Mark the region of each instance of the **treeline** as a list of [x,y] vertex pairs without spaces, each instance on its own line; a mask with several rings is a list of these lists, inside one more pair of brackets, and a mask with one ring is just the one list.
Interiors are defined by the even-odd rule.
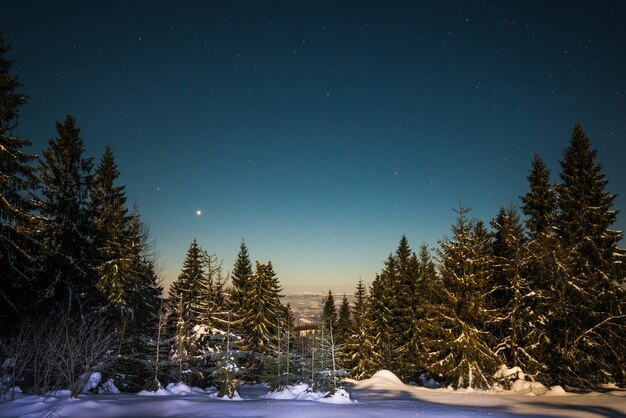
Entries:
[[[577,124],[561,161],[561,182],[552,185],[549,172],[540,156],[535,154],[528,179],[530,191],[522,196],[523,224],[517,209],[511,206],[500,209],[488,228],[482,221],[470,218],[468,209],[459,206],[457,219],[451,230],[451,236],[442,239],[434,261],[424,245],[415,255],[404,236],[395,253],[390,255],[370,287],[366,308],[354,308],[355,333],[348,339],[344,359],[354,377],[362,379],[381,369],[389,369],[405,381],[415,380],[423,373],[429,373],[455,387],[489,387],[498,379],[494,376],[499,364],[519,367],[531,378],[549,385],[559,384],[575,387],[590,387],[603,383],[626,384],[626,313],[624,251],[617,247],[623,232],[611,230],[618,212],[610,208],[616,196],[606,192],[607,180],[595,158],[596,154],[582,128]],[[360,285],[356,293],[360,299],[363,291]]]
[[[59,386],[68,387],[79,381],[78,376],[90,370],[59,370],[55,364],[42,365],[52,358],[63,362],[63,353],[50,351],[50,341],[65,336],[82,340],[66,340],[63,346],[87,349],[88,341],[111,344],[116,350],[109,363],[116,374],[125,374],[129,364],[133,370],[139,369],[144,358],[151,350],[150,341],[157,331],[156,323],[162,290],[158,281],[152,245],[137,208],[128,208],[124,186],[118,184],[119,173],[112,150],[108,145],[97,162],[85,155],[83,138],[74,118],[68,115],[63,122],[56,122],[56,133],[40,157],[28,153],[30,142],[17,136],[19,109],[29,98],[20,91],[22,86],[17,76],[10,74],[15,63],[4,56],[10,49],[0,35],[0,346],[5,358],[11,358],[8,367],[16,361],[15,353],[29,346],[28,356],[20,358],[24,367],[13,367],[11,372],[24,385],[40,392]],[[79,367],[95,367],[103,358],[96,358]],[[106,335],[94,336],[95,328]]]

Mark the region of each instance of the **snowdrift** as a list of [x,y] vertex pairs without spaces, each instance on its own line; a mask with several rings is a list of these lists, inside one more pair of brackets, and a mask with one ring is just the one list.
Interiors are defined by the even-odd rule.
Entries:
[[286,400],[293,400],[314,401],[326,403],[341,404],[350,403],[354,402],[350,398],[349,394],[343,389],[337,389],[334,394],[330,394],[327,392],[310,392],[308,384],[296,384],[298,385],[289,386],[282,390],[275,392],[271,392],[263,396],[265,399]]

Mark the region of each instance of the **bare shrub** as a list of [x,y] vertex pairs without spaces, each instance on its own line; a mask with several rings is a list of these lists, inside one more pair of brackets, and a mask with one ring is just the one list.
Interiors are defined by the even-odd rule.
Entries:
[[25,389],[35,394],[44,395],[51,390],[69,388],[71,398],[80,394],[92,372],[105,370],[113,359],[111,355],[114,335],[110,330],[104,316],[96,314],[75,318],[66,313],[50,315],[47,319],[35,318],[25,321],[17,334],[2,345],[3,359],[9,359],[10,369],[10,381],[1,388],[5,392],[18,385],[25,385]]

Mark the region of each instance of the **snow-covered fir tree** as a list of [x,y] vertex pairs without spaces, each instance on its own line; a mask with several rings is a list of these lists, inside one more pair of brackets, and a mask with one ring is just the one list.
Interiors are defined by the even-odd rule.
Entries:
[[492,332],[499,343],[496,351],[507,365],[520,367],[527,373],[534,375],[540,370],[540,360],[533,352],[538,342],[537,337],[541,331],[536,328],[540,325],[538,320],[536,299],[538,295],[533,288],[532,283],[526,276],[528,263],[527,248],[525,244],[523,228],[517,211],[512,205],[507,208],[501,208],[496,218],[492,220],[491,224],[495,231],[493,243],[494,263],[494,270],[491,282],[491,304],[496,312],[496,316],[492,322]]
[[462,207],[458,211],[457,223],[452,226],[452,236],[440,242],[441,248],[439,252],[441,282],[437,290],[440,296],[439,303],[430,307],[426,322],[428,338],[422,339],[426,350],[426,368],[432,372],[443,376],[450,385],[459,388],[469,387],[486,388],[491,386],[493,374],[500,359],[493,349],[495,340],[487,328],[494,314],[489,305],[489,283],[491,279],[493,259],[488,234],[481,222],[467,219],[468,210]]
[[352,334],[346,339],[342,364],[350,370],[350,376],[358,380],[371,376],[371,370],[375,367],[370,363],[371,355],[374,349],[372,340],[369,336],[370,327],[368,323],[368,303],[366,291],[366,287],[361,278],[358,282],[354,295],[355,301],[352,310],[353,321],[354,320]]
[[335,329],[335,337],[337,340],[338,344],[344,344],[348,338],[353,332],[353,324],[351,316],[351,310],[349,302],[347,297],[344,293],[339,309],[337,323]]
[[276,334],[273,339],[274,351],[261,356],[264,370],[263,379],[269,383],[271,390],[278,391],[299,381],[301,376],[301,364],[292,358],[292,354],[295,350],[296,335],[293,312],[289,304],[283,306],[279,315],[276,319]]
[[56,122],[57,137],[50,140],[48,147],[43,153],[43,157],[40,161],[40,175],[43,186],[41,212],[46,218],[41,227],[44,251],[41,255],[38,278],[38,287],[42,293],[42,303],[47,306],[57,305],[74,311],[101,304],[101,300],[96,289],[95,260],[97,253],[93,239],[95,234],[90,208],[90,185],[93,177],[92,170],[92,159],[83,156],[85,150],[83,140],[80,135],[80,129],[75,126],[75,119],[68,115],[63,123]]
[[621,231],[612,230],[618,211],[611,209],[616,196],[609,193],[606,189],[608,182],[600,166],[595,161],[597,151],[590,148],[590,141],[580,125],[576,125],[561,164],[561,183],[556,185],[558,213],[555,223],[556,233],[563,246],[571,254],[570,277],[571,287],[563,297],[575,308],[562,330],[551,330],[555,349],[561,358],[551,363],[551,367],[559,369],[565,381],[574,384],[583,385],[626,380],[625,354],[626,348],[624,333],[626,326],[625,292],[623,285],[623,271],[624,251],[616,246],[622,237]]
[[[119,308],[118,315],[125,316],[127,291],[133,286],[134,278],[125,252],[129,248],[126,237],[130,220],[126,203],[126,195],[123,186],[114,184],[120,176],[111,147],[107,146],[103,155],[96,169],[94,180],[91,186],[91,203],[95,225],[95,233],[93,239],[98,252],[97,257],[98,289],[110,304]],[[132,312],[127,314],[132,316]]]
[[395,362],[400,354],[394,344],[394,326],[393,322],[394,318],[392,309],[394,304],[393,284],[392,280],[395,275],[395,258],[390,254],[381,273],[377,274],[370,287],[368,300],[367,327],[366,335],[368,340],[366,346],[372,350],[361,366],[365,376],[369,377],[379,370],[383,369],[392,370]]
[[416,280],[413,281],[411,291],[413,294],[413,304],[411,307],[411,330],[407,337],[405,345],[405,357],[406,367],[408,371],[406,378],[408,380],[413,380],[419,377],[425,370],[423,355],[425,348],[422,341],[424,335],[428,328],[426,321],[428,314],[428,307],[433,305],[437,299],[436,289],[438,285],[437,280],[436,267],[428,248],[425,243],[420,246],[419,254],[413,261],[416,265]]
[[[118,375],[117,384],[123,389],[134,391],[142,389],[152,376],[154,371],[152,360],[156,347],[152,346],[156,338],[160,339],[159,349],[168,346],[166,334],[161,336],[159,323],[162,287],[160,286],[155,267],[156,259],[147,228],[141,220],[138,210],[134,208],[130,215],[125,234],[126,247],[123,253],[125,274],[127,279],[124,283],[124,300],[119,304],[110,304],[109,311],[113,311],[115,321],[117,345],[117,360],[114,365]],[[162,357],[164,362],[168,357]]]
[[[176,280],[170,285],[168,303],[168,331],[173,338],[171,358],[178,364],[178,371],[179,375],[184,370],[190,370],[202,361],[202,353],[198,352],[193,335],[194,327],[202,325],[204,310],[199,304],[199,296],[202,292],[202,287],[205,281],[204,253],[194,238],[188,249],[181,272]],[[184,380],[188,381],[194,377],[189,376]],[[183,380],[184,376],[179,376],[179,380]],[[172,370],[176,374],[176,367]]]
[[[535,378],[544,379],[551,350],[548,330],[549,318],[554,315],[554,305],[552,300],[555,294],[550,291],[558,280],[559,261],[562,257],[562,246],[554,236],[554,225],[557,213],[556,195],[550,181],[550,173],[539,154],[534,154],[528,178],[530,192],[520,197],[523,203],[522,210],[526,218],[525,224],[528,238],[523,246],[521,261],[522,278],[530,291],[530,296],[524,297],[523,308],[530,314],[525,325],[523,355],[517,357],[525,367],[524,371]],[[554,301],[558,304],[562,301]]]
[[[231,299],[232,309],[237,319],[243,318],[243,313],[248,310],[245,304],[245,296],[249,287],[253,274],[253,268],[245,242],[242,240],[235,264],[230,276],[231,278]],[[235,325],[235,330],[240,331],[243,329],[239,320]]]
[[323,297],[321,323],[327,328],[336,327],[337,319],[337,314],[334,297],[330,289],[325,299]]
[[550,234],[554,225],[556,214],[556,196],[550,182],[550,173],[539,154],[535,154],[533,158],[531,171],[528,177],[530,191],[521,197],[523,204],[523,211],[526,216],[526,226],[532,239],[540,234]]
[[32,144],[17,135],[19,110],[22,105],[26,104],[28,97],[19,91],[22,85],[17,76],[10,74],[16,62],[5,57],[11,48],[0,35],[0,335],[4,335],[9,329],[18,325],[25,310],[34,302],[33,285],[33,269],[36,252],[41,251],[36,241],[32,230],[35,225],[35,219],[33,213],[35,202],[29,195],[37,187],[37,179],[31,163],[36,157],[24,150]]
[[402,380],[406,382],[410,381],[414,376],[417,366],[415,362],[416,358],[413,348],[414,335],[418,332],[416,318],[416,309],[421,303],[419,291],[419,264],[416,256],[410,247],[407,238],[403,234],[395,253],[395,278],[391,281],[392,288],[390,289],[393,295],[391,311],[393,316],[391,322],[393,329],[391,336],[393,349],[396,354],[390,369]]
[[272,337],[277,334],[277,319],[282,313],[283,309],[280,302],[282,289],[276,276],[271,262],[264,264],[257,262],[255,272],[251,279],[244,298],[244,305],[246,309],[242,314],[241,321],[244,329],[241,349],[257,354],[272,354],[276,348]]

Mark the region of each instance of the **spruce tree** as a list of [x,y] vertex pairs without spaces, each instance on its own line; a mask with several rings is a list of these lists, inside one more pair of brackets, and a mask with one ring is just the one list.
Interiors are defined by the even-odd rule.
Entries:
[[68,115],[63,123],[56,122],[57,137],[51,140],[40,161],[40,175],[43,187],[41,210],[46,219],[43,223],[41,233],[45,250],[39,268],[38,286],[42,293],[42,303],[49,305],[57,305],[75,311],[100,305],[102,301],[96,289],[95,259],[97,255],[93,239],[95,233],[90,209],[90,186],[92,179],[92,159],[84,157],[84,144],[74,118]]
[[422,244],[420,247],[419,255],[413,257],[413,262],[416,266],[416,279],[412,285],[413,303],[411,313],[411,331],[407,337],[405,355],[404,360],[409,371],[407,378],[412,379],[422,374],[425,370],[425,363],[423,354],[426,350],[424,346],[423,340],[427,338],[425,334],[428,330],[428,326],[427,322],[430,316],[428,308],[436,305],[438,296],[436,289],[438,285],[437,280],[436,267],[426,244]]
[[415,362],[416,357],[413,351],[414,338],[418,331],[416,327],[416,309],[420,302],[421,296],[418,292],[419,284],[419,264],[416,256],[410,247],[407,238],[403,235],[394,256],[396,277],[392,282],[391,291],[393,295],[392,300],[393,305],[391,309],[393,316],[392,323],[394,327],[392,345],[396,355],[391,369],[402,381],[409,382],[414,376],[417,366]]
[[[111,305],[117,308],[119,314],[123,316],[128,307],[126,303],[127,293],[133,286],[134,278],[132,274],[132,266],[128,263],[129,259],[125,253],[129,248],[126,237],[130,220],[127,214],[125,188],[115,184],[120,175],[116,164],[111,147],[107,146],[103,155],[96,169],[91,191],[95,228],[94,242],[98,251],[97,255],[98,289]],[[129,317],[133,315],[132,311],[128,313]]]
[[351,311],[349,302],[346,295],[344,293],[342,300],[342,302],[339,309],[335,335],[338,345],[343,345],[346,341],[348,337],[352,334],[353,330],[353,325],[351,317]]
[[353,331],[346,341],[344,350],[343,363],[350,371],[350,377],[360,380],[370,376],[375,372],[374,368],[370,362],[373,351],[373,341],[370,335],[371,328],[368,323],[368,303],[365,284],[359,279],[354,295],[355,300],[352,312],[354,320]]
[[4,57],[11,48],[0,35],[0,325],[0,335],[4,335],[9,328],[18,325],[20,318],[33,301],[33,260],[35,251],[41,251],[33,237],[33,229],[35,222],[33,214],[34,200],[28,196],[37,187],[37,180],[31,163],[36,157],[23,150],[32,144],[27,140],[21,138],[17,135],[19,108],[26,103],[29,97],[19,91],[22,86],[17,76],[10,74],[15,62]]
[[232,272],[230,276],[232,285],[230,293],[231,309],[234,315],[234,332],[242,333],[246,326],[242,323],[245,313],[251,308],[245,304],[251,300],[245,296],[248,293],[250,284],[253,279],[253,270],[247,247],[244,241],[242,240],[235,264]]
[[489,287],[492,271],[492,258],[489,236],[481,222],[467,219],[467,209],[461,207],[458,211],[458,220],[452,228],[452,238],[447,238],[440,242],[441,247],[439,254],[441,261],[441,285],[437,290],[440,294],[440,303],[429,308],[428,329],[428,339],[423,340],[427,353],[427,369],[446,378],[447,383],[455,387],[469,387],[486,388],[490,387],[494,371],[499,360],[497,354],[491,349],[494,345],[493,338],[487,328],[494,315],[488,304]]
[[394,344],[395,340],[393,333],[395,329],[393,307],[394,307],[393,280],[396,271],[395,258],[390,254],[381,273],[376,276],[370,287],[368,300],[367,331],[368,340],[367,345],[372,351],[363,368],[365,375],[369,376],[382,369],[393,370],[396,360],[400,354]]
[[235,310],[240,310],[243,305],[244,297],[253,273],[252,264],[250,260],[247,247],[244,241],[242,240],[235,264],[231,274],[232,288],[232,294],[231,298],[235,308]]
[[623,263],[624,253],[616,246],[622,237],[622,232],[609,229],[615,222],[618,211],[611,209],[616,196],[606,192],[608,182],[599,165],[595,163],[597,151],[590,148],[590,142],[581,126],[577,124],[574,129],[570,143],[561,162],[561,184],[556,185],[558,210],[556,225],[557,235],[565,249],[572,254],[571,276],[577,286],[568,293],[568,302],[577,309],[571,313],[566,329],[561,330],[562,339],[557,351],[562,353],[565,378],[573,384],[603,383],[609,380],[624,380],[626,368],[621,361],[626,350],[622,331],[626,325],[623,280],[619,273],[619,266]]
[[[159,283],[155,266],[156,261],[152,243],[150,242],[148,230],[141,220],[137,208],[130,213],[125,235],[126,250],[125,248],[123,267],[125,280],[124,302],[119,305],[112,305],[117,332],[118,350],[115,367],[118,372],[116,383],[130,391],[136,391],[144,388],[145,382],[154,377],[154,365],[153,356],[156,350],[155,341],[160,338],[159,351],[169,346],[169,341],[165,334],[161,335],[158,320],[160,312],[162,288]],[[166,361],[167,357],[163,357],[162,362]]]
[[194,327],[201,325],[205,314],[204,308],[198,305],[199,295],[202,294],[205,277],[204,262],[204,253],[194,238],[190,245],[185,258],[181,272],[176,281],[170,286],[168,302],[168,329],[173,338],[171,358],[178,364],[178,373],[174,370],[175,378],[189,382],[195,379],[192,375],[182,375],[182,370],[197,370],[197,365],[202,359],[202,354],[198,349],[194,335]]
[[621,255],[616,245],[622,238],[621,232],[609,229],[615,222],[619,211],[610,209],[616,197],[605,190],[608,183],[599,165],[595,163],[597,151],[590,149],[590,141],[578,123],[574,129],[569,147],[564,151],[564,158],[561,162],[562,171],[561,175],[562,183],[556,186],[558,194],[557,200],[559,212],[556,222],[558,234],[566,246],[575,249],[581,258],[578,269],[580,274],[591,275],[600,272],[599,280],[605,279],[610,282],[615,276],[616,253],[618,256],[617,261],[621,261]]
[[275,351],[275,346],[272,342],[272,336],[277,334],[277,319],[281,313],[282,308],[280,301],[282,291],[271,262],[264,264],[257,262],[255,272],[244,297],[244,304],[247,308],[241,319],[244,329],[243,340],[241,346],[242,350],[249,351],[258,355],[270,354]]
[[330,289],[327,296],[327,297],[323,299],[323,307],[321,321],[322,319],[322,325],[329,329],[332,327],[334,330],[336,327],[337,319],[337,315],[334,298]]
[[550,173],[539,155],[535,154],[528,179],[530,191],[521,198],[523,204],[522,209],[526,217],[526,229],[529,238],[521,249],[521,258],[516,263],[516,278],[521,279],[519,289],[527,288],[530,293],[523,292],[522,312],[526,317],[523,324],[524,341],[517,356],[525,372],[536,379],[543,379],[548,383],[549,379],[545,379],[548,364],[552,361],[549,357],[553,351],[549,329],[555,313],[554,307],[559,305],[563,300],[555,300],[555,286],[561,279],[559,263],[564,262],[562,247],[554,233],[557,212],[556,195],[550,183]]
[[499,343],[497,351],[509,366],[520,366],[526,373],[535,374],[539,369],[538,360],[532,353],[536,343],[537,325],[539,325],[535,303],[537,295],[531,283],[526,276],[528,260],[526,256],[522,225],[517,211],[512,205],[507,208],[502,208],[491,224],[495,230],[493,246],[494,264],[494,271],[491,283],[491,305],[496,310],[498,319],[492,322],[492,332]]

